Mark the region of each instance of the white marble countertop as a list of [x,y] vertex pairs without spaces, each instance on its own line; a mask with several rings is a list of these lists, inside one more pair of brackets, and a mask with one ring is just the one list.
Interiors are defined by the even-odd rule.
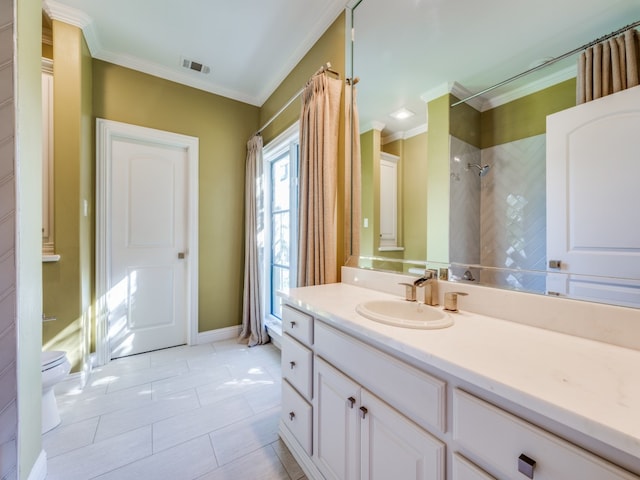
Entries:
[[396,296],[347,284],[339,283],[314,287],[294,288],[280,294],[287,303],[307,309],[315,315],[359,339],[388,346],[388,350],[434,367],[495,394],[635,457],[640,459],[640,351],[630,349],[463,311],[454,314],[454,326],[438,330],[420,330],[390,326],[371,321],[355,313],[357,303],[374,299],[402,299]]

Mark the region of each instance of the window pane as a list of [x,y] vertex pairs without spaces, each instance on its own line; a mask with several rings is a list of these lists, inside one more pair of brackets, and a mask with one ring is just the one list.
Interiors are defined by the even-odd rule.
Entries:
[[289,179],[289,156],[288,154],[272,163],[272,211],[276,212],[289,209],[290,186]]
[[278,318],[282,319],[281,299],[276,294],[277,291],[281,289],[289,288],[289,269],[276,266],[272,268],[271,297],[271,314]]
[[272,231],[272,263],[282,266],[289,266],[289,248],[290,230],[289,228],[290,216],[288,211],[284,212],[276,213],[273,216]]

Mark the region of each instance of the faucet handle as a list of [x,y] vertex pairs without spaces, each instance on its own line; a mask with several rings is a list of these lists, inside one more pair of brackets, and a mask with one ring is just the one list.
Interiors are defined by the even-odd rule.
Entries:
[[417,297],[416,293],[417,287],[418,286],[412,283],[400,282],[399,285],[401,285],[405,286],[405,300],[413,302],[416,301]]
[[454,312],[458,312],[457,300],[458,296],[467,296],[468,294],[464,292],[446,292],[444,298],[444,310]]

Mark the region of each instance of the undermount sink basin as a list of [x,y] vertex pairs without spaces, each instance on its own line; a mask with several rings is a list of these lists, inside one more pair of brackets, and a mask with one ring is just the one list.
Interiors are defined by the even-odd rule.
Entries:
[[407,328],[424,329],[439,329],[451,326],[454,322],[452,316],[441,310],[420,303],[397,300],[372,300],[360,304],[356,306],[356,312],[361,315],[371,320],[378,322]]

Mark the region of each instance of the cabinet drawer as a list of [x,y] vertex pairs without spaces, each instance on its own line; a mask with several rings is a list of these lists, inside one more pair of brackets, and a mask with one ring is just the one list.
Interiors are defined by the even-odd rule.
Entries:
[[308,455],[312,456],[312,407],[289,385],[287,381],[283,381],[282,386],[282,411],[281,416],[283,424],[288,428]]
[[446,383],[375,349],[321,322],[315,322],[315,352],[366,388],[400,411],[404,415],[426,428],[435,428],[442,432],[445,432],[445,401]]
[[283,378],[287,379],[307,400],[311,400],[312,396],[312,360],[313,356],[311,351],[306,347],[288,335],[283,335],[282,339],[281,362],[281,369]]
[[313,343],[313,318],[309,315],[293,308],[285,304],[282,307],[282,317],[283,333],[287,333],[307,346],[311,346]]
[[[500,477],[521,479],[532,478],[539,480],[573,479],[588,480],[639,480],[637,476],[631,474],[574,445],[567,442],[521,419],[460,390],[455,390],[453,400],[453,436],[460,446],[477,456],[496,469]],[[531,477],[519,472],[519,457],[523,454],[536,462]]]
[[496,480],[495,477],[491,476],[459,454],[454,454],[452,463],[453,469],[453,480]]

